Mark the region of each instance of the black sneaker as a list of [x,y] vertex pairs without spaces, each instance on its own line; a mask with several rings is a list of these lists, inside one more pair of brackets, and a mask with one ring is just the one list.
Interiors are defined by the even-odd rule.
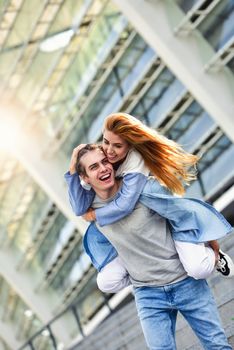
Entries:
[[229,278],[234,276],[234,264],[231,258],[225,253],[220,250],[219,251],[219,258],[218,262],[216,266],[216,270],[224,276]]

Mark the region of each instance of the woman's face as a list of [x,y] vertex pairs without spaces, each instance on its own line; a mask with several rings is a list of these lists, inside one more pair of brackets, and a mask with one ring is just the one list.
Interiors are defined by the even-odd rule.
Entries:
[[109,162],[113,164],[124,160],[130,148],[130,147],[126,141],[116,134],[110,131],[106,130],[104,130],[103,135],[103,148],[107,156]]

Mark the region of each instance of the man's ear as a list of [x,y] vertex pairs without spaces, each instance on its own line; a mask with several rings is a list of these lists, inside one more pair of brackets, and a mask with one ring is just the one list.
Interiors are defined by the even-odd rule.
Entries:
[[89,177],[86,175],[80,175],[80,177],[85,183],[89,184]]
[[80,175],[81,180],[80,182],[82,187],[87,190],[91,190],[91,186],[89,185],[89,181],[87,176],[82,175],[81,177]]

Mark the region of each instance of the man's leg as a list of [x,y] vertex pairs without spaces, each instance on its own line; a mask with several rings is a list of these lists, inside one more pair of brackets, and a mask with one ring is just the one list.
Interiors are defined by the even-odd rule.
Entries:
[[138,288],[134,288],[134,290],[136,305],[142,328],[147,345],[150,350],[176,350],[175,337],[175,326],[176,322],[177,310],[173,310],[168,302],[167,296],[163,287],[140,287]]
[[231,346],[229,345],[220,321],[216,304],[206,280],[196,280],[190,277],[182,281],[172,285],[173,305],[177,307],[180,312],[181,312],[192,328],[200,340],[204,347],[204,349],[211,350],[232,350]]

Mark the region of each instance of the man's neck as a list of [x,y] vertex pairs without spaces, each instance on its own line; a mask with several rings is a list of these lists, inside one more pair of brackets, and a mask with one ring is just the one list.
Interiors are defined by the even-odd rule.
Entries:
[[116,180],[115,185],[110,189],[103,191],[96,191],[97,196],[103,200],[106,200],[112,197],[118,192],[121,181],[120,180]]

